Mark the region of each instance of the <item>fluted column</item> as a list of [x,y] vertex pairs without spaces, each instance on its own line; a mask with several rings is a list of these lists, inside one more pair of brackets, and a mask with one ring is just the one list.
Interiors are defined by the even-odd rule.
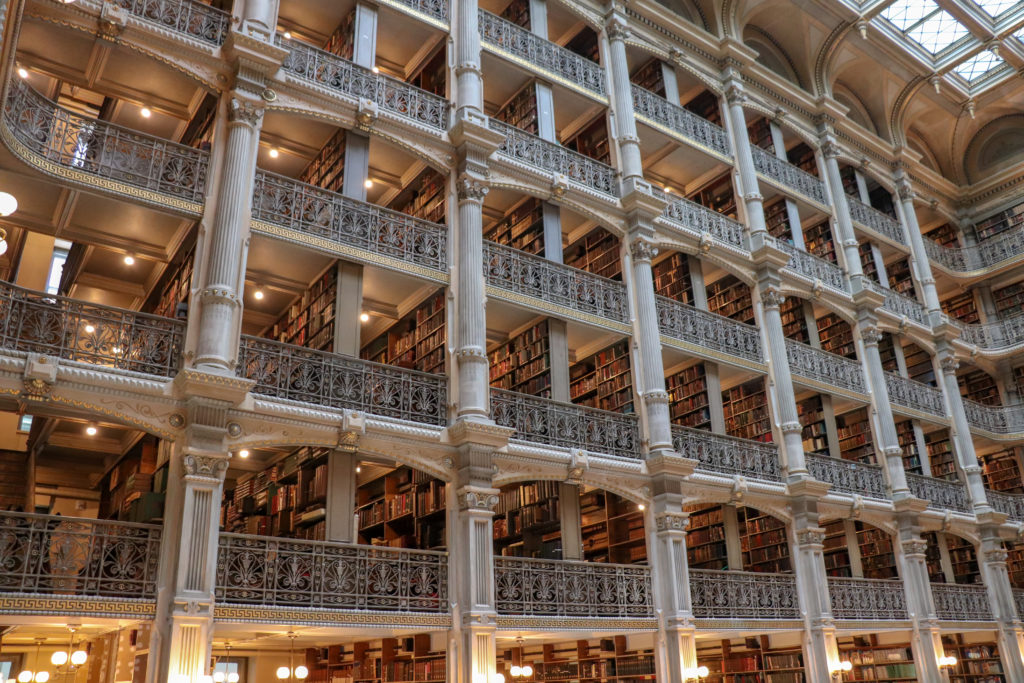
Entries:
[[959,465],[965,474],[968,492],[976,515],[992,512],[988,503],[980,466],[978,462],[964,407],[956,374],[959,364],[952,349],[944,341],[938,348],[938,357],[942,378],[942,388],[948,413],[952,418],[953,431],[952,436]]
[[749,139],[743,106],[747,97],[738,79],[728,80],[725,91],[729,121],[729,130],[736,162],[740,191],[744,204],[749,233],[763,232],[766,230],[763,210],[763,197],[760,192]]
[[828,189],[830,193],[835,213],[835,224],[843,250],[845,267],[850,277],[862,275],[862,266],[859,253],[859,245],[853,225],[849,207],[837,161],[840,151],[834,140],[830,136],[826,136],[821,143],[821,150],[824,161],[824,173]]
[[925,681],[945,681],[938,665],[938,660],[944,653],[941,641],[939,625],[936,616],[926,562],[927,543],[921,538],[917,517],[926,505],[913,501],[905,501],[905,511],[898,512],[897,522],[899,527],[897,561],[906,596],[908,612],[912,623],[912,636],[911,645],[918,676]]
[[656,649],[656,660],[658,664],[659,680],[684,682],[697,666],[692,609],[689,587],[689,576],[686,543],[686,533],[689,523],[689,515],[682,511],[682,496],[675,493],[663,493],[654,496],[649,517],[654,522],[653,529],[648,524],[649,544],[652,554],[651,560],[655,610],[659,617],[663,646]]
[[489,419],[489,377],[486,350],[486,316],[484,304],[482,217],[483,201],[488,189],[481,179],[468,175],[458,178],[456,188],[458,203],[458,241],[457,262],[458,274],[457,297],[457,344],[455,353],[458,366],[458,418]]
[[1022,637],[1024,637],[1024,627],[1017,612],[1007,568],[1007,552],[1000,537],[998,524],[983,524],[981,528],[980,569],[992,610],[998,625],[999,651],[1007,681],[1024,681],[1024,651],[1022,651]]
[[792,504],[797,512],[795,516],[795,554],[793,559],[801,610],[804,616],[803,644],[805,671],[809,683],[828,683],[832,680],[831,675],[839,660],[834,620],[831,611],[831,604],[823,555],[825,530],[818,526],[816,503],[811,499],[800,497]]
[[466,109],[478,116],[483,116],[483,90],[480,51],[481,52],[477,3],[466,0],[455,0],[454,5],[452,33],[454,34],[455,70],[456,80],[454,93],[456,102],[456,118],[462,117]]
[[638,137],[633,109],[632,94],[625,43],[630,34],[624,17],[616,13],[612,13],[607,17],[606,32],[609,42],[609,55],[612,91],[612,103],[615,114],[616,128],[624,193],[628,192],[626,188],[643,180],[643,170]]
[[263,111],[258,105],[235,94],[227,95],[227,117],[226,143],[220,169],[213,219],[210,223],[203,266],[199,274],[198,300],[200,307],[199,315],[191,318],[198,320],[198,337],[194,363],[197,368],[225,374],[233,374],[238,352],[242,309],[241,292],[246,262],[257,147]]
[[233,9],[239,14],[240,30],[249,35],[269,42],[275,33],[279,8],[279,0],[242,0],[241,2],[235,1]]
[[669,411],[669,398],[665,388],[664,370],[651,261],[658,251],[647,238],[633,236],[630,243],[630,257],[632,281],[630,289],[634,307],[634,339],[638,347],[641,361],[642,382],[637,391],[644,403],[648,446],[650,452],[672,449],[672,440]]
[[890,486],[894,499],[909,496],[902,456],[902,450],[895,427],[895,422],[888,394],[886,379],[878,347],[883,335],[875,325],[876,320],[862,313],[858,328],[863,346],[862,364],[870,386],[872,408],[876,414],[879,433],[878,447],[882,454]]
[[930,313],[941,314],[941,307],[938,297],[934,279],[918,221],[913,201],[916,195],[909,180],[906,176],[904,171],[900,170],[897,174],[896,181],[903,225],[908,238],[912,253],[911,257],[922,287],[925,306]]

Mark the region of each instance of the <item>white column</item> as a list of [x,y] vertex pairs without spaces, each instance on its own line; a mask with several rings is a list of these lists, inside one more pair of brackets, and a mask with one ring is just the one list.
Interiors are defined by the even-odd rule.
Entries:
[[948,413],[952,418],[952,438],[958,462],[966,477],[967,489],[976,515],[991,512],[973,443],[956,374],[959,364],[952,350],[943,341],[937,349],[942,381],[940,385],[944,395]]
[[239,19],[241,32],[270,43],[276,30],[276,25],[279,8],[279,0],[240,0],[233,8]]
[[730,120],[729,130],[736,160],[741,195],[743,200],[747,219],[747,226],[750,233],[762,232],[766,231],[763,209],[763,197],[760,193],[751,148],[743,106],[746,96],[741,83],[737,78],[732,78],[726,82],[726,94],[728,115]]
[[1016,609],[1012,586],[1009,579],[1006,560],[1008,554],[999,535],[999,522],[981,525],[981,545],[978,559],[982,576],[994,616],[999,626],[998,630],[999,650],[1007,680],[1016,681],[1024,681],[1024,651],[1022,651],[1022,639],[1024,628]]
[[936,289],[935,282],[914,207],[913,201],[916,195],[909,180],[901,169],[896,178],[898,195],[904,227],[911,249],[911,255],[912,263],[919,277],[925,305],[928,311],[936,314],[942,312]]
[[628,193],[629,189],[643,182],[643,170],[638,137],[633,109],[632,94],[625,43],[630,34],[624,17],[615,12],[606,17],[606,32],[609,42],[609,57],[612,86],[612,103],[615,119],[624,194]]
[[[806,250],[802,227],[797,204],[786,196],[784,200],[787,214],[787,221],[790,226],[790,233],[792,242],[798,249]],[[769,121],[769,129],[776,157],[788,163],[788,157],[783,134],[780,126],[774,121]]]
[[907,484],[902,457],[902,453],[895,427],[895,422],[888,395],[885,373],[883,369],[878,347],[883,335],[875,325],[875,321],[868,315],[862,315],[858,327],[863,349],[862,365],[870,388],[872,408],[877,415],[880,441],[876,448],[882,455],[887,476],[894,499],[910,496]]
[[846,195],[843,186],[837,159],[840,152],[839,148],[830,137],[826,137],[821,144],[821,150],[824,161],[824,174],[827,186],[830,192],[835,213],[837,231],[843,251],[847,272],[851,278],[862,275],[862,266],[859,254],[859,247],[852,221]]
[[[655,496],[649,517],[655,523],[647,527],[648,545],[652,553],[651,561],[655,606],[662,638],[657,641],[661,647],[656,647],[656,661],[658,665],[659,681],[683,681],[685,672],[697,666],[695,635],[689,586],[689,575],[686,542],[686,530],[689,524],[689,515],[681,510],[682,496],[676,493],[663,493]],[[679,488],[679,482],[672,482],[674,488]]]
[[927,543],[921,538],[917,517],[927,505],[922,501],[908,500],[896,505],[903,510],[898,510],[897,522],[899,526],[897,556],[899,571],[906,595],[908,612],[912,623],[912,636],[911,645],[918,676],[927,681],[941,681],[945,679],[938,666],[938,658],[943,655],[939,624],[936,616],[926,562]]

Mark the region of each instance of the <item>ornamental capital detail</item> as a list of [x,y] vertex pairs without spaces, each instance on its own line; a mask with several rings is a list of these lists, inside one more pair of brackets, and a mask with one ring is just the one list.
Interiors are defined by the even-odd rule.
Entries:
[[244,123],[254,127],[258,126],[263,115],[263,109],[250,101],[237,98],[230,99],[228,115],[229,121]]
[[491,489],[480,489],[467,487],[458,491],[458,501],[460,510],[474,510],[486,512],[493,512],[499,502],[499,498],[496,492]]
[[779,308],[785,300],[784,294],[776,287],[772,286],[768,286],[761,291],[760,298],[763,305],[769,308]]
[[741,105],[745,104],[748,98],[746,93],[742,87],[737,83],[733,82],[728,85],[725,90],[725,94],[728,104],[733,105]]
[[801,546],[818,545],[823,545],[825,538],[825,529],[816,527],[814,528],[801,529],[796,532],[797,543]]
[[606,26],[606,31],[609,41],[625,41],[631,36],[631,32],[624,22],[618,18],[613,18]]
[[948,374],[953,374],[958,370],[960,363],[958,359],[954,356],[945,356],[940,361],[940,365],[943,371]]
[[841,154],[841,149],[832,139],[826,139],[821,145],[821,152],[826,159],[833,159],[838,158]]
[[456,186],[457,194],[459,201],[473,201],[482,202],[489,190],[487,184],[480,179],[466,175],[462,175],[458,180]]
[[657,255],[658,251],[657,247],[647,239],[641,238],[636,238],[630,244],[630,251],[632,258],[636,261],[642,261],[649,262]]
[[911,201],[916,198],[916,194],[910,182],[904,179],[897,183],[897,192],[900,199],[904,201]]
[[1007,563],[1008,551],[1000,548],[985,550],[984,557],[986,563]]
[[689,516],[686,512],[664,511],[655,514],[655,524],[657,532],[686,532],[690,524]]
[[228,468],[228,458],[204,455],[189,454],[183,457],[183,463],[186,475],[193,476],[216,479],[222,479]]
[[904,554],[908,556],[922,556],[926,553],[927,547],[927,542],[922,539],[903,540],[901,544]]
[[861,336],[865,344],[874,345],[879,344],[883,337],[883,333],[874,325],[870,325],[862,329]]

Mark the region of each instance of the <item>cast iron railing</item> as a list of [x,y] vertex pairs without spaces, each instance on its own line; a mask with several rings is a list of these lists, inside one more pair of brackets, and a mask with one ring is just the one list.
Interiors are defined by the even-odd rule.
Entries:
[[1024,344],[1024,315],[1018,315],[1002,318],[979,324],[961,324],[961,340],[985,350],[994,351],[1006,350]]
[[847,203],[849,207],[852,220],[865,228],[875,232],[899,244],[906,244],[902,228],[898,220],[850,195],[847,195]]
[[727,216],[688,199],[673,195],[653,187],[651,192],[668,203],[662,214],[661,218],[682,228],[701,236],[708,234],[714,239],[737,249],[746,250],[743,225]]
[[940,390],[918,381],[907,378],[892,372],[885,373],[888,396],[891,402],[903,407],[938,416],[945,416],[945,410],[943,396]]
[[700,346],[716,352],[759,363],[764,362],[760,336],[757,328],[659,295],[656,300],[660,331],[663,335]]
[[928,501],[930,507],[942,510],[951,510],[966,513],[970,512],[971,506],[965,487],[960,483],[908,472],[905,476],[910,491],[913,496]]
[[732,157],[727,133],[723,128],[692,112],[658,95],[635,84],[631,84],[634,112],[638,116],[660,125],[699,145],[712,150],[725,157]]
[[908,618],[906,597],[902,581],[860,578],[829,577],[827,580],[831,601],[832,616],[837,619],[858,620],[881,620],[885,621],[904,620]]
[[812,283],[818,281],[836,291],[840,292],[849,293],[849,287],[847,283],[844,271],[835,264],[797,247],[782,239],[773,238],[774,242],[779,249],[789,254],[790,259],[785,268]]
[[696,618],[723,619],[799,619],[800,613],[795,577],[791,574],[781,574],[699,569],[690,569],[690,588],[693,613]]
[[971,584],[967,585],[931,583],[931,588],[936,615],[939,620],[962,621],[993,621],[993,616],[985,585]]
[[712,472],[729,475],[740,475],[751,478],[776,482],[781,481],[781,472],[778,455],[778,447],[773,444],[766,443],[724,435],[678,425],[672,425],[673,448],[680,456],[695,460],[699,463],[698,467]]
[[831,484],[831,491],[880,499],[888,498],[883,472],[879,465],[854,462],[817,454],[807,453],[805,457],[808,470],[814,479]]
[[756,172],[822,205],[828,205],[824,184],[819,178],[780,158],[758,146],[751,145],[753,161]]
[[924,242],[926,252],[932,260],[952,271],[965,273],[993,267],[1024,254],[1024,229],[1018,228],[1000,234],[968,247],[946,247],[926,238]]
[[221,45],[225,41],[232,19],[231,14],[194,0],[113,0],[114,5],[134,15],[173,31],[179,32],[213,45]]
[[787,356],[792,373],[796,375],[861,394],[867,394],[862,365],[858,362],[811,346],[791,339],[786,339]]
[[927,312],[924,306],[915,299],[911,298],[891,289],[880,287],[886,297],[882,307],[900,317],[904,317],[913,322],[925,327],[929,327]]
[[1008,493],[986,490],[986,497],[992,508],[998,512],[1005,514],[1013,521],[1024,522],[1024,494]]

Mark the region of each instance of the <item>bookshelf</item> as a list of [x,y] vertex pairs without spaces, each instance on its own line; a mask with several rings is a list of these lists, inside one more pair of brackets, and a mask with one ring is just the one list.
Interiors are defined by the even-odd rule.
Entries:
[[501,17],[515,24],[530,30],[530,25],[529,0],[512,0],[500,14]]
[[690,273],[688,256],[681,252],[671,252],[668,256],[656,262],[652,267],[655,292],[660,295],[685,304],[694,305],[694,297]]
[[897,358],[894,338],[892,334],[887,333],[883,333],[882,338],[879,343],[879,352],[882,366],[884,371],[899,373],[899,364]]
[[632,413],[634,408],[628,341],[622,340],[570,366],[570,398],[573,403],[621,413]]
[[688,510],[690,523],[686,541],[688,564],[691,569],[703,569],[724,570],[729,569],[723,514],[724,508],[720,505],[708,507],[696,507]]
[[703,363],[698,363],[668,377],[666,381],[666,389],[669,395],[670,420],[675,424],[711,431],[709,399],[707,390],[706,371]]
[[519,129],[535,135],[538,135],[538,108],[535,83],[531,80],[508,101],[499,111],[494,114],[494,118],[505,122]]
[[926,566],[929,576],[929,583],[946,583],[945,574],[941,566],[940,551],[938,543],[938,539],[935,532],[923,532],[921,535],[926,544],[925,556]]
[[974,228],[978,240],[984,240],[1024,224],[1024,201],[1009,208],[999,212],[975,224]]
[[260,471],[243,473],[230,485],[226,484],[221,513],[221,528],[227,532],[310,540],[326,540],[327,459],[330,451],[325,448],[302,447],[291,452],[277,462]]
[[875,634],[867,637],[860,636],[854,637],[852,644],[839,643],[840,659],[850,661],[853,668],[846,678],[853,681],[874,681],[878,683],[893,683],[918,680],[911,647],[907,645],[880,645]]
[[405,213],[417,218],[439,224],[444,224],[446,220],[446,203],[447,181],[445,177],[437,171],[431,168],[426,168],[407,186],[401,191],[391,203],[389,208]]
[[1013,588],[1024,589],[1024,545],[1009,543],[1011,542],[1004,542],[1004,547],[1008,552],[1007,560],[1009,579]]
[[835,520],[824,525],[825,535],[823,543],[823,557],[827,575],[831,577],[852,577],[851,559],[849,554],[844,520]]
[[841,457],[846,460],[868,464],[876,464],[876,459],[872,439],[870,421],[867,408],[861,408],[836,417],[836,423]]
[[858,546],[860,553],[864,578],[885,579],[898,579],[898,571],[895,556],[893,550],[892,535],[878,528],[856,521],[855,526]]
[[148,522],[162,520],[168,470],[167,465],[157,469],[159,440],[151,435],[146,435],[135,443],[108,468],[97,484],[100,491],[98,518],[132,522]]
[[386,638],[376,641],[362,641],[306,649],[304,663],[310,672],[307,680],[311,683],[351,683],[356,680],[365,683],[442,683],[446,680],[447,654],[444,650],[436,651],[431,650],[431,633],[424,633],[402,638]]
[[543,320],[509,340],[492,348],[488,353],[490,365],[490,385],[493,387],[550,399],[551,393],[550,352],[547,320]]
[[925,233],[925,237],[943,246],[947,247],[956,248],[960,246],[960,240],[956,228],[952,225],[947,223],[937,228]]
[[972,291],[966,291],[950,297],[940,302],[943,311],[947,314],[963,323],[970,324],[980,323],[980,319],[974,295]]
[[[655,677],[654,651],[645,649],[629,649],[626,636],[614,635],[593,641],[583,640],[561,643],[545,643],[539,646],[540,650],[531,652],[529,646],[522,654],[522,662],[530,664],[534,671],[532,679],[522,679],[542,683],[550,681],[582,681],[587,680],[630,683],[641,681],[653,681]],[[507,649],[503,654],[499,649],[497,670],[509,680],[517,680],[510,677],[510,668],[515,659],[515,652]]]
[[856,178],[856,171],[852,166],[844,165],[840,167],[840,176],[844,192],[849,196],[860,198],[860,194],[858,184]]
[[581,130],[563,143],[565,147],[605,164],[610,164],[610,154],[608,128],[603,112],[595,119]]
[[789,162],[804,171],[814,176],[818,176],[818,167],[813,148],[802,142],[787,150],[786,156]]
[[772,442],[773,440],[767,405],[767,397],[764,378],[757,378],[722,392],[723,408],[727,435],[765,442]]
[[963,634],[942,635],[942,642],[945,653],[956,657],[957,663],[948,670],[950,683],[1002,683],[1006,681],[996,642],[966,642]]
[[568,40],[564,45],[565,48],[579,55],[596,63],[600,63],[599,46],[599,41],[597,33],[589,27],[585,26],[573,37]]
[[992,376],[980,369],[965,371],[957,376],[961,395],[971,400],[987,405],[995,406],[1002,404],[996,382]]
[[873,251],[869,242],[861,242],[858,248],[858,251],[862,267],[862,273],[867,277],[880,284],[880,279],[877,264],[875,260]]
[[362,348],[361,357],[366,360],[438,374],[444,373],[446,358],[446,320],[444,291],[439,291]]
[[561,559],[562,553],[559,483],[552,481],[541,481],[525,484],[515,484],[503,487],[500,491],[493,524],[494,549],[495,555],[552,559]]
[[749,324],[754,324],[754,315],[750,287],[734,276],[728,275],[707,286],[708,308],[710,312]]
[[847,322],[834,313],[829,313],[817,319],[818,337],[822,349],[831,353],[856,360],[856,347],[853,337],[853,330]]
[[508,210],[504,217],[499,220],[484,232],[484,239],[517,249],[532,254],[542,254],[544,250],[544,228],[542,203],[539,199],[528,197]]
[[946,533],[946,537],[954,578],[954,584],[974,584],[980,581],[980,572],[974,546],[967,540],[961,537]]
[[805,247],[808,252],[814,255],[827,260],[834,264],[838,264],[835,245],[832,233],[829,220],[826,219],[804,229],[804,237]]
[[797,297],[786,297],[780,307],[780,314],[782,322],[784,337],[807,344],[810,340],[804,306],[804,300]]
[[980,455],[982,473],[986,488],[995,491],[1010,493],[1024,493],[1024,480],[1022,480],[1020,464],[1020,455],[1017,447],[1010,447],[1005,449]]
[[447,55],[444,47],[439,47],[435,52],[408,80],[414,86],[442,97],[446,96],[447,89],[446,85],[448,72],[446,59]]
[[325,144],[298,176],[299,181],[313,185],[332,192],[341,192],[343,186],[346,143],[346,133],[345,129],[339,129]]
[[829,454],[826,424],[821,395],[815,394],[804,400],[797,402],[797,409],[799,420],[802,426],[803,451],[825,455]]
[[748,134],[750,143],[759,147],[775,155],[775,149],[771,133],[770,124],[766,118],[760,118],[748,125]]
[[931,356],[924,350],[909,340],[903,348],[908,378],[936,387],[936,381],[934,367]]
[[905,471],[918,474],[923,474],[923,467],[912,421],[908,420],[903,420],[895,424],[899,444],[902,450],[902,454],[903,464]]
[[652,59],[634,71],[630,78],[631,82],[646,90],[654,93],[664,98],[666,94],[662,65],[661,61],[657,59]]
[[886,265],[886,270],[889,281],[889,285],[891,289],[913,299],[917,299],[912,276],[912,272],[907,258],[902,258],[893,261]]
[[770,234],[774,237],[785,241],[793,245],[792,228],[789,222],[788,212],[785,198],[780,197],[770,201],[764,205],[764,215],[766,228]]
[[329,352],[333,350],[335,335],[335,306],[337,295],[337,264],[332,263],[304,292],[292,302],[278,319],[264,330],[262,336],[281,342]]
[[142,310],[160,316],[172,318],[184,318],[188,310],[190,290],[194,266],[197,231],[193,229],[175,254],[162,274],[156,286],[152,289]]
[[354,53],[354,33],[355,11],[350,11],[342,20],[323,46],[324,50],[348,60],[352,60]]
[[702,683],[804,683],[806,679],[802,653],[799,649],[787,648],[770,649],[768,636],[746,638],[738,644],[724,639],[719,644],[708,646],[708,641],[698,641],[697,659],[699,664],[709,667],[709,676],[702,679]]
[[948,429],[937,429],[926,434],[925,439],[931,471],[931,476],[937,478],[953,481],[957,481],[958,479],[950,435]]
[[621,280],[621,263],[620,252],[621,244],[619,238],[603,228],[596,228],[584,236],[566,247],[563,258],[564,263],[572,267],[590,272],[610,279]]
[[738,506],[737,511],[739,526],[740,545],[743,559],[743,569],[747,571],[773,573],[788,573],[792,571],[786,526],[783,521],[752,508]]
[[998,316],[1003,318],[1012,317],[1024,312],[1024,282],[1018,282],[992,291],[993,300]]
[[722,118],[718,98],[715,94],[708,90],[704,90],[682,106],[689,111],[719,126],[722,126]]
[[737,219],[737,209],[732,178],[728,172],[711,181],[691,194],[688,198],[698,204],[734,219]]
[[380,473],[374,473],[365,481],[360,482],[356,492],[357,505],[356,512],[359,543],[402,548],[429,549],[444,549],[446,545],[446,494],[444,482],[405,465]]
[[580,490],[581,535],[584,559],[588,561],[627,564],[643,564],[647,562],[646,537],[643,514],[635,504],[616,494],[597,489]]

